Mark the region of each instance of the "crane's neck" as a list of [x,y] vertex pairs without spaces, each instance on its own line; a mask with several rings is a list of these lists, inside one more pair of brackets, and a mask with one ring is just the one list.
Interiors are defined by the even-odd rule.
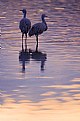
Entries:
[[45,30],[47,30],[47,24],[43,16],[42,18],[42,22],[45,24],[46,28]]
[[26,13],[27,12],[23,13],[23,18],[26,18]]
[[46,24],[46,22],[43,16],[42,18],[42,22]]

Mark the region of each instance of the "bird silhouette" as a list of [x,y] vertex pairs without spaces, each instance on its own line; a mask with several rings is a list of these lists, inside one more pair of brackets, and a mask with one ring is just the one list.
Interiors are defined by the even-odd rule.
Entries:
[[19,10],[23,12],[23,18],[20,20],[19,27],[22,33],[22,51],[24,49],[23,46],[23,40],[25,34],[25,50],[27,50],[27,34],[31,27],[31,23],[29,19],[27,18],[26,17],[26,13],[27,13],[26,9],[22,9],[24,10]]
[[42,21],[41,23],[37,23],[32,26],[29,32],[29,35],[30,37],[34,35],[36,36],[36,43],[37,41],[36,51],[38,51],[38,36],[43,33],[43,32],[47,30],[48,27],[47,26],[45,19],[45,17],[48,17],[44,14],[43,13],[41,17]]

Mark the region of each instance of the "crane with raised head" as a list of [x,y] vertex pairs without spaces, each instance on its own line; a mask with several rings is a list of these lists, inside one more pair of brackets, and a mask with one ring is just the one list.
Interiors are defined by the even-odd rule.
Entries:
[[37,44],[36,47],[36,51],[38,51],[38,36],[43,33],[43,32],[47,30],[48,26],[47,28],[47,24],[45,20],[45,17],[48,17],[44,14],[41,15],[42,22],[41,23],[37,23],[32,26],[29,32],[29,35],[30,37],[34,35],[36,36],[36,40]]
[[31,27],[31,23],[29,19],[26,17],[26,13],[27,13],[26,9],[21,9],[23,10],[19,10],[23,12],[23,18],[20,20],[19,27],[22,33],[22,50],[24,50],[23,43],[23,39],[25,34],[25,50],[27,50],[27,34],[29,31]]

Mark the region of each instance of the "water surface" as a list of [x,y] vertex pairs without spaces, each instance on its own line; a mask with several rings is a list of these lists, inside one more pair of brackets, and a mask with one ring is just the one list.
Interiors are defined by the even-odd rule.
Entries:
[[[75,3],[75,0],[45,0],[41,1],[33,0],[34,1],[26,0],[17,0],[12,1],[8,0],[0,0],[0,57],[0,121],[27,121],[25,120],[32,121],[45,121],[43,120],[50,121],[80,121],[80,2],[77,0]],[[32,25],[37,22],[40,22],[40,17],[42,13],[45,13],[48,17],[46,21],[48,25],[48,30],[39,36],[39,51],[46,55],[46,60],[44,56],[40,58],[36,58],[31,56],[27,60],[21,59],[20,61],[19,57],[21,50],[21,33],[19,29],[19,22],[22,17],[22,13],[18,10],[25,8],[27,9],[27,16],[31,21]],[[28,45],[28,49],[31,49],[35,51],[36,45],[35,35],[32,37],[27,39]]]

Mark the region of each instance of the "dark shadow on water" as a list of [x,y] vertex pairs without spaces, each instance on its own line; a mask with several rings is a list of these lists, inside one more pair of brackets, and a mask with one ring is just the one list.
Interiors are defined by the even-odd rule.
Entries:
[[40,61],[41,63],[41,71],[44,71],[44,68],[45,62],[47,58],[47,54],[39,51],[32,51],[31,58],[35,61]]
[[19,52],[19,60],[22,64],[22,72],[25,72],[25,64],[28,63],[29,63],[30,59],[30,53],[28,51],[22,50]]
[[26,50],[21,50],[19,53],[19,61],[22,65],[22,71],[24,74],[25,70],[25,65],[29,63],[30,61],[30,59],[32,59],[37,62],[40,62],[41,64],[40,68],[42,72],[43,70],[44,72],[44,68],[45,62],[47,58],[47,54],[43,52],[38,51],[29,49],[30,50],[24,51]]

